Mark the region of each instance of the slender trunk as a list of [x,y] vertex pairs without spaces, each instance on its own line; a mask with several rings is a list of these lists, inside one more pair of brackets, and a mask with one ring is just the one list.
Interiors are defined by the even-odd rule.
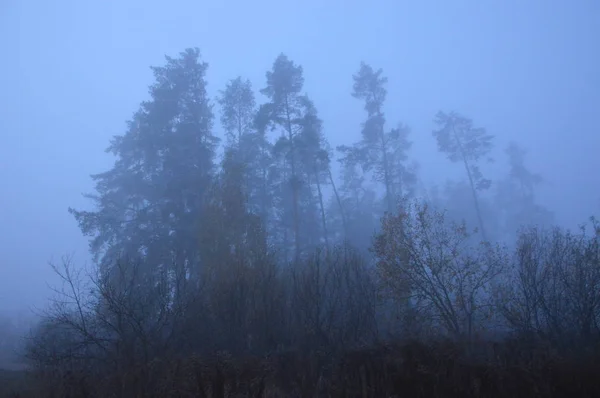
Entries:
[[388,212],[391,213],[393,212],[392,191],[391,183],[389,173],[389,166],[388,162],[384,130],[383,121],[383,115],[379,109],[377,112],[377,117],[380,118],[381,124],[380,129],[381,149],[383,161],[384,177],[384,182],[386,190],[386,195]]
[[[261,206],[261,210],[262,222],[266,232],[267,230],[268,219],[267,208],[267,166],[263,163],[262,168],[262,189],[261,196],[262,198],[260,206]],[[264,148],[261,147],[261,158],[262,156],[261,162],[265,162],[264,161],[265,157],[265,153]]]
[[464,160],[465,169],[466,169],[471,188],[472,196],[473,196],[474,204],[478,219],[478,221],[481,231],[483,240],[487,242],[487,238],[484,226],[483,219],[481,212],[477,193],[475,188],[473,179],[472,174],[468,162]]
[[299,230],[298,199],[298,184],[295,166],[295,156],[292,127],[288,99],[286,95],[285,107],[286,105],[286,123],[289,141],[290,143],[291,171],[292,175],[290,180],[292,184],[293,208],[294,238],[295,250],[294,259],[295,263],[299,263],[300,253]]
[[348,237],[347,223],[344,209],[342,204],[341,199],[337,190],[330,167],[327,168],[327,169],[330,182],[332,186],[337,203],[339,207],[341,216],[345,239],[349,238]]
[[238,107],[238,148],[240,147],[242,134],[243,134],[242,123],[241,111]]
[[487,238],[484,226],[483,219],[480,208],[478,197],[470,167],[468,162],[466,158],[466,154],[453,126],[452,129],[453,129],[454,137],[461,153],[461,154],[470,185],[475,208],[478,220],[479,226],[481,230],[482,237],[484,241],[487,241]]
[[327,253],[329,255],[329,242],[327,226],[325,213],[321,188],[319,178],[318,168],[315,162],[314,167],[315,178],[317,189],[319,202],[322,222],[323,231]]
[[[288,228],[289,228],[286,211],[285,213],[285,210],[282,215],[282,219],[280,220],[281,224],[281,227],[283,231],[283,245],[284,255],[285,261],[289,261],[289,243]],[[287,172],[286,170],[283,177],[284,181],[287,179]],[[286,202],[284,200],[283,204],[284,208],[286,206]],[[284,165],[282,165],[283,169]]]

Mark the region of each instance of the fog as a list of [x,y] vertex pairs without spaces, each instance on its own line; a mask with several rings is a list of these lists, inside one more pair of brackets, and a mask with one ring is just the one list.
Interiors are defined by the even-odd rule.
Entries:
[[[439,110],[460,112],[495,136],[494,163],[481,166],[492,181],[506,171],[503,149],[512,139],[528,150],[527,166],[545,178],[537,193],[538,202],[555,213],[556,223],[573,228],[600,210],[600,185],[598,180],[600,137],[597,117],[600,107],[600,3],[590,0],[571,2],[547,1],[338,1],[101,1],[28,1],[4,0],[0,5],[0,41],[4,53],[0,67],[0,311],[20,312],[45,303],[53,276],[47,261],[74,252],[77,263],[89,262],[88,244],[67,208],[92,209],[90,202],[81,195],[95,189],[89,175],[109,170],[115,159],[104,152],[112,136],[126,132],[126,125],[141,102],[148,99],[148,86],[154,81],[150,66],[164,66],[164,55],[175,57],[187,47],[198,47],[207,67],[208,94],[215,106],[215,134],[223,138],[218,105],[213,100],[229,80],[239,76],[250,79],[259,105],[267,100],[257,91],[265,86],[265,74],[281,51],[304,69],[304,91],[311,97],[323,123],[323,133],[333,147],[358,141],[365,116],[362,102],[352,97],[352,78],[363,61],[382,71],[388,79],[385,109],[390,127],[401,121],[410,127],[413,145],[408,156],[420,164],[419,179],[423,187],[463,177],[464,169],[447,161],[438,151],[432,133],[434,116]],[[335,178],[339,180],[339,166],[332,160]]]

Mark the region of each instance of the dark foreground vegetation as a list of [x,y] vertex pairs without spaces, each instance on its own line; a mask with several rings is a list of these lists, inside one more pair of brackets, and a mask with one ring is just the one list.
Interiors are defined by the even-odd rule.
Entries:
[[167,289],[164,280],[151,280],[139,262],[119,262],[108,272],[96,271],[85,276],[67,259],[55,270],[66,282],[40,324],[27,341],[28,372],[3,375],[27,386],[31,392],[20,396],[51,397],[355,397],[511,397],[596,397],[600,392],[600,330],[598,322],[600,313],[600,232],[575,234],[557,229],[546,231],[531,229],[521,233],[514,252],[484,245],[480,255],[451,243],[465,239],[438,214],[423,207],[405,206],[399,216],[387,216],[373,246],[377,264],[371,265],[353,249],[342,246],[316,254],[297,264],[278,267],[265,259],[250,266],[229,267],[226,273],[214,269],[202,277],[205,283],[191,286],[186,277],[171,282],[182,291]]
[[200,358],[195,356],[177,359],[157,359],[118,374],[101,375],[74,369],[50,369],[31,372],[0,371],[1,396],[14,397],[264,397],[516,397],[599,397],[600,393],[598,352],[575,356],[562,356],[547,352],[548,347],[542,344],[537,346],[516,341],[500,343],[478,343],[476,357],[465,347],[453,342],[423,343],[413,341],[395,345],[389,345],[334,353],[323,351],[296,351],[282,352],[263,357],[233,357],[224,353]]
[[[113,138],[109,150],[118,158],[113,169],[96,176],[95,211],[71,210],[89,241],[96,263],[91,269],[76,265],[67,257],[53,268],[64,283],[24,344],[27,371],[2,372],[2,388],[27,397],[599,397],[600,388],[600,228],[595,220],[577,232],[551,226],[551,213],[535,203],[535,188],[542,178],[525,168],[524,152],[513,143],[507,150],[510,168],[506,178],[495,182],[484,177],[482,160],[490,156],[494,137],[455,112],[437,114],[434,135],[441,153],[464,169],[466,181],[450,184],[443,191],[418,189],[418,166],[408,162],[408,127],[387,128],[384,110],[386,78],[365,63],[354,77],[353,95],[363,102],[367,116],[358,142],[337,147],[343,176],[334,178],[332,156],[314,105],[303,91],[303,69],[281,54],[266,74],[265,103],[256,108],[250,83],[240,78],[232,80],[218,98],[227,141],[220,163],[215,162],[218,139],[213,133],[212,103],[206,95],[204,75],[208,65],[199,61],[199,50],[190,49],[155,70],[156,81],[123,135]],[[274,142],[268,137],[274,130],[281,134]]]

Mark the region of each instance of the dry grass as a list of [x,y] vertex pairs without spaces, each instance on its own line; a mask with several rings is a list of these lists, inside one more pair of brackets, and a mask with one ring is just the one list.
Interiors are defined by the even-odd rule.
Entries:
[[[582,359],[550,356],[541,349],[527,349],[506,343],[500,346],[491,343],[477,348],[479,356],[463,347],[448,343],[427,344],[411,342],[402,344],[350,351],[338,354],[313,352],[292,352],[280,353],[263,358],[233,358],[223,355],[202,359],[193,357],[168,361],[156,361],[136,370],[99,379],[68,372],[60,377],[56,374],[29,380],[30,384],[37,383],[38,390],[34,394],[23,392],[21,397],[129,397],[224,397],[354,397],[358,398],[405,397],[600,397],[600,365],[599,356]],[[16,377],[8,375],[8,378],[23,379],[23,372]]]

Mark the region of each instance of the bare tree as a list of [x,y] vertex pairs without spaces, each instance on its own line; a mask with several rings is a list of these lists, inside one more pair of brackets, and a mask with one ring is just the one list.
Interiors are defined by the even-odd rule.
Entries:
[[328,253],[318,249],[312,257],[291,270],[291,313],[294,314],[290,332],[296,335],[300,344],[310,348],[323,347],[341,349],[371,343],[377,338],[376,312],[378,300],[374,275],[368,270],[366,262],[352,249],[346,246],[338,246]]
[[520,235],[511,269],[507,276],[507,282],[499,286],[498,295],[499,305],[506,320],[511,327],[521,334],[527,334],[544,339],[564,348],[585,345],[598,338],[600,330],[600,229],[596,220],[592,219],[592,235],[583,227],[578,235],[559,228],[547,230],[535,226],[522,231]]
[[143,369],[158,358],[165,358],[175,354],[169,349],[178,321],[183,314],[181,304],[173,302],[173,294],[166,280],[145,274],[139,261],[121,261],[105,272],[95,268],[86,274],[84,269],[76,266],[70,256],[65,256],[60,265],[50,264],[62,282],[62,287],[53,289],[56,294],[49,308],[42,313],[42,321],[29,340],[27,350],[27,356],[33,369],[42,374],[46,372],[75,375],[79,381],[92,379],[98,382],[102,380],[113,381],[121,386],[120,393],[126,395],[132,393],[132,388],[144,390],[152,386],[150,375]]
[[484,242],[475,247],[467,243],[471,235],[464,224],[460,225],[447,221],[443,212],[433,210],[426,204],[414,202],[403,205],[397,215],[387,215],[383,220],[381,233],[375,238],[374,251],[377,257],[377,267],[380,273],[381,281],[399,300],[407,301],[412,308],[432,316],[433,321],[453,336],[471,339],[478,325],[492,314],[491,290],[493,281],[502,273],[505,260],[505,253],[503,249]]

